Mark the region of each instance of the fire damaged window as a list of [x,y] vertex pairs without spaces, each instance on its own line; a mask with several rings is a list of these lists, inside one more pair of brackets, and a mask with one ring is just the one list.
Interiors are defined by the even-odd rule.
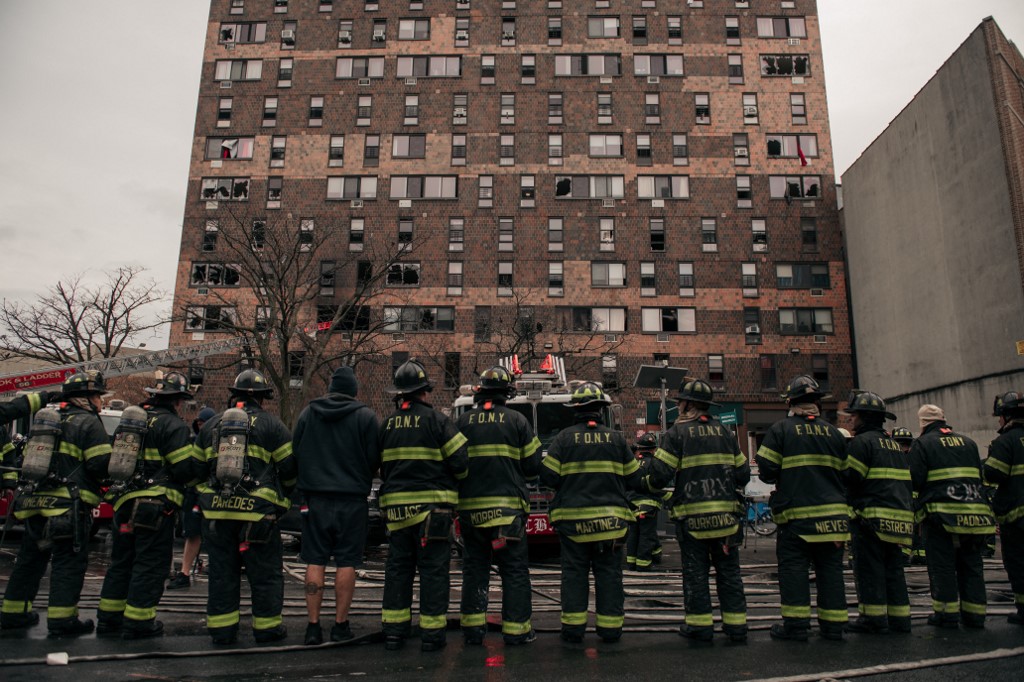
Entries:
[[805,54],[800,55],[782,54],[775,55],[760,55],[760,71],[762,76],[770,77],[805,76],[810,75],[809,64],[809,56]]
[[185,323],[185,331],[228,331],[236,325],[237,317],[237,312],[234,307],[228,306],[210,305],[212,306],[190,306],[186,308]]
[[414,263],[395,263],[389,266],[387,274],[387,286],[399,286],[410,287],[419,286],[421,265],[418,262]]
[[250,178],[233,178],[217,177],[215,178],[203,178],[201,182],[201,199],[207,201],[247,201],[249,197]]
[[230,264],[205,262],[196,262],[192,264],[190,279],[190,286],[197,287],[237,287],[240,283],[240,275],[238,266]]
[[788,201],[794,198],[816,198],[820,196],[821,190],[821,181],[820,176],[769,176],[770,197],[774,199],[784,199]]
[[402,308],[394,307],[384,307],[385,328],[387,331],[402,332],[429,331],[454,331],[454,320],[455,312],[453,307],[429,307],[407,306]]

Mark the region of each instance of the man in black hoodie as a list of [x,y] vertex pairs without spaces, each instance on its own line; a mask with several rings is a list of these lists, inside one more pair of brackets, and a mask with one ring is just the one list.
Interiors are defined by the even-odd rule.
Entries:
[[302,520],[303,537],[301,557],[306,563],[306,600],[309,620],[304,644],[317,645],[324,641],[319,620],[327,562],[333,555],[337,569],[335,576],[336,618],[329,637],[336,642],[354,638],[347,619],[355,587],[355,570],[362,562],[368,523],[368,499],[374,475],[380,466],[379,423],[376,414],[363,403],[355,399],[358,387],[352,367],[340,367],[333,374],[327,395],[312,401],[299,416],[293,436],[293,449],[299,467],[298,488],[307,500]]

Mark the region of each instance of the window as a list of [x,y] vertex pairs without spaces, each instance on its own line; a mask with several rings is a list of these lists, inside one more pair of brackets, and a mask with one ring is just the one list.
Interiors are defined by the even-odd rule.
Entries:
[[589,155],[592,157],[623,157],[623,151],[622,134],[590,134],[589,139]]
[[621,75],[621,56],[617,54],[556,54],[555,59],[555,76],[616,76]]
[[195,262],[191,266],[190,287],[237,287],[240,283],[240,273],[237,265],[221,263]]
[[368,95],[358,96],[357,105],[357,115],[356,126],[366,126],[370,125],[370,121],[372,114],[372,96]]
[[805,99],[805,95],[801,93],[794,93],[790,95],[791,116],[793,125],[807,125],[807,119]]
[[806,158],[818,157],[817,139],[816,135],[770,134],[766,136],[768,158],[800,158],[803,164],[806,165]]
[[250,232],[251,246],[253,251],[258,251],[264,248],[266,237],[266,221],[262,219],[253,219],[251,226],[251,234]]
[[626,267],[625,263],[593,262],[591,266],[592,281],[591,285],[594,287],[626,287]]
[[830,278],[828,264],[824,263],[792,263],[784,264],[780,263],[776,265],[777,288],[807,289],[812,288],[830,288]]
[[636,156],[638,165],[651,165],[653,161],[652,157],[651,134],[636,134]]
[[331,12],[333,8],[333,0],[319,0],[319,5],[318,12]]
[[236,326],[237,318],[237,312],[234,307],[214,305],[206,306],[190,306],[186,307],[185,326],[185,331],[228,331]]
[[555,194],[556,198],[564,197],[579,198],[624,198],[624,176],[582,176],[555,176]]
[[588,38],[618,38],[620,34],[620,21],[618,17],[608,17],[592,16],[588,18]]
[[502,93],[500,97],[500,125],[515,125],[515,95],[511,93]]
[[717,251],[717,226],[715,218],[701,218],[701,234],[702,250],[706,252],[713,252]]
[[344,153],[345,135],[333,135],[330,137],[329,148],[328,165],[331,167],[339,167],[344,166]]
[[350,220],[349,239],[349,251],[359,252],[363,251],[365,230],[365,223],[363,218],[353,218]]
[[681,45],[683,40],[682,19],[680,16],[667,16],[667,29],[668,43],[671,45]]
[[602,308],[572,307],[570,308],[560,308],[556,311],[559,317],[559,329],[564,331],[585,332],[624,332],[626,328],[626,308]]
[[398,40],[430,40],[430,19],[402,19],[399,21]]
[[384,329],[393,332],[445,331],[454,331],[454,307],[429,307],[407,306],[405,307],[387,307],[383,308],[384,320]]
[[693,297],[695,294],[695,282],[693,262],[680,262],[678,265],[679,297]]
[[233,99],[229,97],[226,97],[218,99],[217,127],[230,127]]
[[737,208],[752,208],[752,199],[751,180],[750,176],[744,175],[736,175],[736,182]]
[[391,180],[390,199],[414,198],[421,199],[452,199],[457,198],[457,176],[400,176],[392,175]]
[[707,356],[708,366],[708,374],[709,382],[713,385],[719,385],[725,383],[724,360],[724,356],[720,354],[710,354]]
[[550,134],[548,137],[548,161],[549,165],[562,165],[563,147],[563,136],[560,134]]
[[365,287],[369,285],[373,278],[374,274],[373,264],[369,261],[357,261],[356,279],[357,285]]
[[448,250],[452,252],[460,252],[464,250],[465,232],[465,220],[461,217],[454,217],[449,219],[448,240],[449,245]]
[[386,33],[387,19],[372,19],[372,25],[371,42],[373,47],[383,47],[387,37]]
[[327,199],[352,199],[356,198],[369,199],[375,199],[377,190],[377,176],[336,176],[327,178]]
[[548,238],[548,250],[552,252],[559,252],[563,251],[564,245],[564,219],[560,217],[550,217],[548,220],[548,228],[547,232]]
[[494,177],[490,175],[483,175],[478,177],[478,207],[489,207],[493,206],[493,197]]
[[534,84],[536,79],[536,55],[529,54],[527,55],[522,55],[520,68],[521,82],[524,84]]
[[293,21],[286,21],[282,23],[280,49],[287,50],[294,49],[296,40],[297,30],[297,22]]
[[459,261],[450,261],[448,264],[447,287],[447,295],[452,296],[460,296],[463,292],[463,262]]
[[329,331],[333,329],[333,323],[340,307],[335,304],[318,304],[316,308],[316,325],[317,331]]
[[769,176],[770,197],[774,199],[815,198],[820,196],[820,176]]
[[481,55],[481,84],[494,84],[496,67],[495,66],[495,55]]
[[683,76],[683,55],[658,55],[636,54],[634,58],[634,75],[643,76],[653,75],[658,76]]
[[458,389],[460,385],[461,373],[461,354],[458,352],[446,352],[444,356],[444,388],[451,390]]
[[262,73],[262,60],[217,60],[215,64],[215,76],[214,80],[221,81],[247,81],[260,80]]
[[741,43],[739,17],[731,16],[727,16],[725,19],[725,25],[726,45],[738,45]]
[[380,136],[375,134],[365,135],[364,146],[364,166],[373,167],[378,165],[380,153]]
[[743,309],[743,321],[745,340],[746,345],[760,345],[762,338],[762,334],[760,324],[760,309],[755,307],[748,307]]
[[728,82],[731,84],[743,84],[744,82],[743,62],[742,55],[738,54],[730,54],[728,57]]
[[647,17],[642,15],[632,16],[632,36],[634,44],[646,44],[648,38]]
[[404,245],[411,244],[413,240],[414,222],[413,218],[406,217],[404,218],[399,218],[397,239],[399,244]]
[[757,17],[757,24],[758,38],[787,38],[791,37],[800,38],[807,38],[805,20],[803,17]]
[[515,134],[500,135],[499,142],[500,142],[499,155],[499,165],[515,165]]
[[264,102],[262,118],[262,126],[267,127],[274,127],[276,124],[278,112],[278,98],[276,97],[265,97]]
[[756,263],[741,263],[741,279],[742,295],[745,297],[756,297],[758,294],[758,281]]
[[658,217],[653,217],[649,219],[649,235],[650,247],[652,252],[665,252],[665,223],[664,218]]
[[763,218],[753,218],[751,221],[752,237],[752,248],[754,252],[766,252],[768,249],[768,241],[766,229],[766,220]]
[[[231,0],[230,9],[230,14],[235,15],[244,13],[244,0]],[[200,382],[192,382],[195,383],[202,383]]]
[[314,244],[315,222],[313,219],[305,218],[301,218],[300,222],[298,238],[299,250],[302,252],[307,252],[311,250]]
[[535,206],[536,189],[535,185],[536,181],[534,175],[522,175],[520,178],[520,207],[531,207]]
[[695,107],[695,123],[703,125],[710,125],[711,121],[710,95],[706,93],[695,93],[694,97]]
[[734,162],[736,166],[746,166],[750,165],[749,152],[748,134],[733,134]]
[[339,23],[338,48],[346,48],[351,47],[353,36],[353,20],[340,20]]
[[688,165],[688,147],[686,134],[677,133],[672,136],[672,145],[673,165]]
[[464,166],[466,163],[467,149],[467,136],[464,134],[452,134],[452,151],[451,153],[453,166]]
[[324,110],[324,97],[320,96],[313,96],[310,98],[309,111],[309,116],[308,125],[311,127],[317,127],[322,125],[322,122]]
[[548,123],[554,125],[563,123],[563,93],[548,93]]
[[476,306],[474,310],[474,341],[479,342],[485,342],[490,340],[491,332],[491,310],[490,306]]
[[640,262],[640,284],[641,296],[656,296],[656,283],[655,262]]
[[336,78],[342,79],[357,78],[382,78],[384,74],[384,57],[339,57],[337,60],[336,71]]
[[288,9],[288,0],[273,0],[274,13],[287,13]]
[[689,191],[688,176],[637,176],[638,198],[643,199],[667,198],[684,199],[689,198]]
[[695,308],[641,308],[642,331],[648,333],[696,333],[695,316]]
[[823,354],[814,354],[812,357],[812,375],[822,391],[829,391],[829,375],[828,356]]
[[501,20],[501,46],[514,46],[516,43],[516,21],[514,17],[503,17]]
[[818,233],[815,217],[801,217],[801,243],[804,251],[818,251]]
[[467,18],[456,18],[455,25],[455,47],[468,47],[470,39],[470,20]]
[[286,147],[287,138],[284,136],[276,136],[271,137],[270,160],[269,165],[274,168],[279,167],[284,167],[285,163]]
[[498,268],[497,285],[497,292],[498,296],[511,296],[514,284],[513,271],[513,262],[509,261],[499,261],[497,264]]
[[406,95],[404,99],[403,122],[404,125],[418,125],[419,113],[418,95]]
[[425,157],[426,134],[410,134],[408,135],[394,135],[392,139],[392,157],[398,159],[421,159]]
[[511,218],[504,217],[498,219],[498,251],[514,251],[514,220]]
[[202,239],[201,250],[204,252],[213,252],[216,248],[217,238],[219,231],[219,221],[214,219],[206,220]]
[[773,391],[778,390],[778,384],[776,360],[774,355],[760,355],[760,361],[761,387],[762,391]]
[[465,125],[468,121],[468,94],[464,93],[458,93],[453,95],[453,125]]
[[772,55],[760,55],[760,71],[762,76],[769,77],[801,77],[810,75],[809,68],[809,56],[805,54],[800,55],[786,54],[776,54]]
[[250,178],[239,178],[217,177],[215,178],[203,178],[201,182],[201,199],[205,201],[248,201]]
[[597,93],[597,110],[598,124],[612,124],[612,93]]
[[601,366],[602,385],[605,390],[614,389],[618,388],[617,354],[604,354],[601,359],[602,368]]
[[659,93],[645,93],[645,100],[644,111],[646,124],[656,125],[660,123],[660,97]]
[[564,295],[564,276],[563,263],[560,261],[548,262],[548,295],[554,297],[560,297]]
[[548,45],[562,45],[562,17],[548,17],[547,23],[548,41]]
[[278,73],[278,81],[277,86],[283,88],[290,87],[293,74],[293,59],[289,58],[283,58],[279,60]]
[[254,143],[254,138],[250,137],[241,138],[237,137],[229,138],[221,138],[207,138],[206,151],[206,159],[221,159],[225,160],[234,159],[248,160],[252,158]]
[[420,281],[420,272],[421,268],[420,263],[416,262],[389,264],[386,280],[387,286],[397,286],[414,287],[419,285]]
[[615,247],[615,229],[614,218],[608,217],[599,218],[599,242],[601,251],[614,251]]
[[780,334],[789,335],[806,335],[833,334],[832,310],[825,308],[779,308],[779,317]]
[[333,289],[335,285],[337,265],[335,260],[322,260],[320,263],[320,271],[319,284],[322,295],[333,295]]

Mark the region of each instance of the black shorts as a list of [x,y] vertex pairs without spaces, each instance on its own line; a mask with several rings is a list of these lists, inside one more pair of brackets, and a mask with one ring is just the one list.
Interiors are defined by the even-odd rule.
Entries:
[[362,565],[368,525],[368,504],[365,497],[351,497],[343,498],[309,495],[307,499],[307,512],[302,515],[302,545],[300,557],[306,564],[325,566],[333,555],[336,567],[357,567]]
[[190,488],[186,491],[180,513],[181,529],[181,536],[187,538],[201,536],[202,513],[197,509],[199,498],[194,488]]

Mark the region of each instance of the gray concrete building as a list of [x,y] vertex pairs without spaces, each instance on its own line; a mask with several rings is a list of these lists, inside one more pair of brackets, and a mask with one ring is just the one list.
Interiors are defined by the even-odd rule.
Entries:
[[986,445],[995,429],[990,410],[995,394],[1024,386],[1024,59],[991,17],[986,18],[842,177],[845,229],[858,384],[887,398],[900,423],[918,433],[916,411],[923,402],[943,406],[950,424]]

